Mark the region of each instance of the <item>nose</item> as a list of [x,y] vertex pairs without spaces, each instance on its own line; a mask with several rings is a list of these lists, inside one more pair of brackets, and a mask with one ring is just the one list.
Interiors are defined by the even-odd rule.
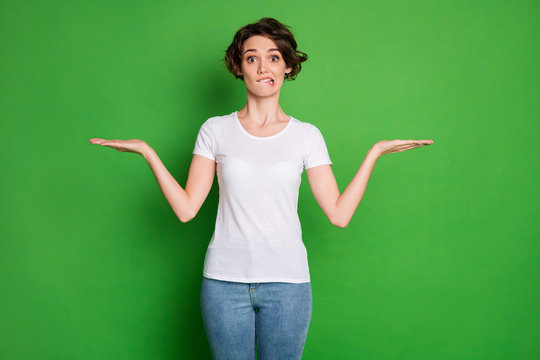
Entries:
[[267,64],[265,59],[263,59],[263,60],[259,62],[258,71],[258,73],[263,73],[267,71]]

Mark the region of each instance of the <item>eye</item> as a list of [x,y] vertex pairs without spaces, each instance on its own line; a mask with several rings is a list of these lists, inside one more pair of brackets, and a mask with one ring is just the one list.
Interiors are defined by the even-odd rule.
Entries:
[[256,59],[252,56],[248,56],[247,58],[247,62],[250,63],[254,62],[250,60],[254,59],[252,60]]
[[276,60],[272,60],[276,62],[279,61],[279,56],[275,55],[273,55],[272,54],[271,59],[275,59]]

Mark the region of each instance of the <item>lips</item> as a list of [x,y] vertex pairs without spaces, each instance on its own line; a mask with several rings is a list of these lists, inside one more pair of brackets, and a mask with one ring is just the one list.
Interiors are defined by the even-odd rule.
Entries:
[[256,81],[260,83],[265,83],[269,85],[274,85],[274,80],[271,78],[263,78]]

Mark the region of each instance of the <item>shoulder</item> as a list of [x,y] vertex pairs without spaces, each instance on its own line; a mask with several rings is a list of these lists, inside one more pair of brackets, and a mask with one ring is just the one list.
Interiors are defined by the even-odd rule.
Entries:
[[214,116],[209,118],[202,123],[201,128],[212,129],[214,129],[221,126],[233,124],[232,123],[234,120],[234,112],[230,114]]
[[301,134],[307,138],[311,137],[315,135],[321,134],[321,133],[318,127],[314,124],[304,121],[298,120],[297,118],[291,117],[291,120],[293,120],[293,124],[296,129],[297,129],[297,133]]
[[296,118],[291,116],[291,121],[293,121],[292,125],[298,130],[300,130],[302,133],[307,134],[311,133],[314,129],[318,129],[317,128],[314,124],[304,121],[302,121]]

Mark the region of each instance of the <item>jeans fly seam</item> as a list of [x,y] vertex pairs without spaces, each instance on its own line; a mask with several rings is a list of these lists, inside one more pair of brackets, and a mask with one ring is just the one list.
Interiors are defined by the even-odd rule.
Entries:
[[254,290],[256,289],[251,289],[250,287],[249,291],[251,303],[254,310],[255,310],[255,294]]

